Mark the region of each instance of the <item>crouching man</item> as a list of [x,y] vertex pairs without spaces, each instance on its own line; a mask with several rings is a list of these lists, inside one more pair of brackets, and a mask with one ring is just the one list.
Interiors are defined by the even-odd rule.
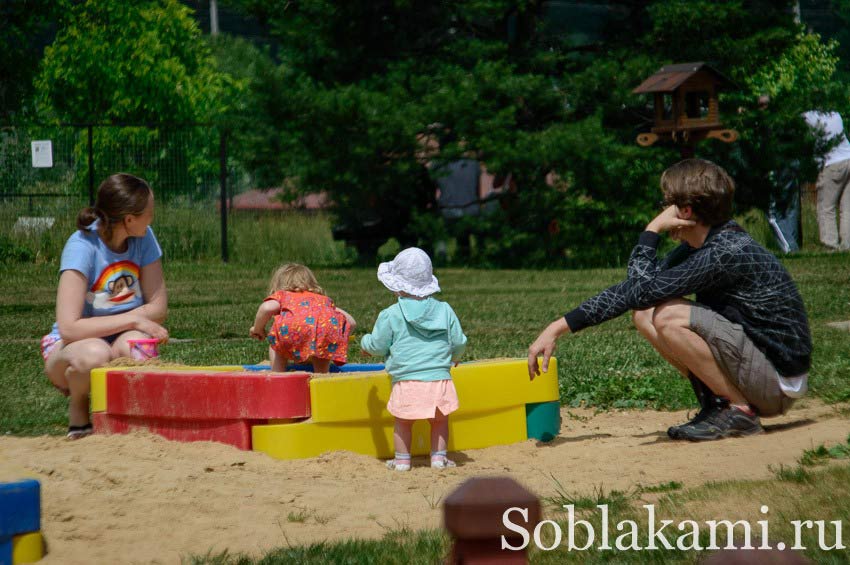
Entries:
[[[691,421],[668,429],[669,438],[699,441],[762,433],[760,418],[783,414],[806,392],[812,345],[804,303],[791,277],[779,261],[731,219],[734,183],[723,168],[705,160],[687,159],[672,166],[661,175],[664,210],[647,225],[631,254],[626,280],[597,294],[549,325],[529,348],[528,365],[530,379],[539,374],[537,356],[542,355],[542,369],[545,373],[559,336],[601,323],[632,310],[636,328],[667,361],[690,380],[702,408]],[[662,259],[657,258],[657,247],[664,232],[682,243]],[[695,293],[695,302],[683,298]]]

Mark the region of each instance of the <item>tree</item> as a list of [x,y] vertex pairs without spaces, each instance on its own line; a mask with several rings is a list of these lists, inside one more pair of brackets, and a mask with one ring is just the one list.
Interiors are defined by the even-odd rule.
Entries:
[[67,0],[13,0],[0,3],[0,20],[3,24],[0,28],[0,75],[3,79],[0,83],[0,116],[4,121],[13,119],[32,112],[33,79],[37,71],[43,48],[49,41],[55,20],[68,6]]
[[[186,173],[174,189],[180,193],[198,190],[198,179],[217,171],[217,134],[208,127],[195,131],[189,140],[185,134],[177,140],[166,131],[170,125],[217,121],[226,112],[228,102],[241,85],[226,74],[217,72],[209,49],[189,9],[174,0],[135,0],[127,2],[106,2],[86,0],[72,6],[54,41],[46,50],[36,82],[41,101],[39,109],[42,119],[76,123],[153,124],[161,127],[122,129],[98,129],[94,139],[95,163],[101,163],[107,155],[126,153],[126,160],[122,164],[156,185],[160,171],[177,170]],[[78,162],[84,165],[85,141],[77,146]],[[85,176],[77,174],[78,184],[82,187]]]
[[[679,157],[675,147],[637,148],[634,138],[651,114],[649,100],[630,91],[667,62],[708,61],[732,79],[734,86],[721,97],[726,123],[742,132],[741,145],[761,143],[782,160],[791,156],[811,163],[812,145],[800,118],[802,111],[835,103],[845,85],[812,91],[810,79],[826,86],[836,65],[833,44],[825,44],[795,23],[789,0],[671,0],[611,2],[608,23],[595,42],[578,41],[551,28],[550,3],[539,0],[473,0],[443,3],[408,0],[333,2],[323,0],[277,1],[233,0],[267,23],[281,45],[281,65],[274,78],[264,83],[263,103],[276,128],[272,143],[281,153],[263,168],[267,173],[297,180],[302,191],[328,190],[337,204],[340,223],[363,226],[381,218],[404,243],[427,239],[429,221],[421,221],[432,187],[422,173],[418,135],[437,130],[444,142],[434,160],[445,162],[466,154],[485,161],[491,171],[512,174],[519,189],[504,199],[502,209],[482,221],[481,232],[491,236],[478,259],[500,265],[610,264],[624,261],[636,233],[656,211],[659,174]],[[739,208],[765,205],[764,187],[758,184],[771,164],[754,161],[755,152],[704,141],[697,153],[718,161],[739,179]],[[780,94],[769,118],[779,127],[801,133],[780,144],[747,136],[760,118],[753,108],[757,95],[770,86]],[[551,185],[544,180],[553,171],[562,181]]]
[[215,72],[209,50],[187,8],[174,0],[135,0],[128,2],[105,2],[87,0],[74,6],[52,44],[46,50],[37,82],[43,104],[41,108],[43,115],[73,122],[129,122],[134,123],[212,121],[222,110],[227,101],[221,99],[226,83],[226,76]]

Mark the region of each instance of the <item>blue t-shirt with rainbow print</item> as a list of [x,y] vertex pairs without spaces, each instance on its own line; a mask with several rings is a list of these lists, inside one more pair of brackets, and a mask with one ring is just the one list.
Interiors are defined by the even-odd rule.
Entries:
[[[69,270],[78,271],[86,277],[89,285],[85,298],[82,314],[83,318],[119,314],[144,305],[144,299],[140,282],[141,268],[161,258],[162,251],[150,226],[143,237],[130,237],[127,241],[127,250],[122,253],[117,253],[108,248],[98,235],[96,221],[84,230],[79,230],[70,236],[63,250],[60,263],[60,273]],[[54,323],[53,332],[58,332],[58,327]]]

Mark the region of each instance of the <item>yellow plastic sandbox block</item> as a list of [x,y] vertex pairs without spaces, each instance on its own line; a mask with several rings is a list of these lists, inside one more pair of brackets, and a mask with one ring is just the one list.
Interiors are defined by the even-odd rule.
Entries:
[[[521,405],[559,400],[557,360],[552,357],[548,373],[542,373],[532,381],[528,378],[527,359],[496,359],[465,363],[453,368],[451,372],[460,402],[460,409],[453,417],[475,412],[490,411]],[[311,421],[317,423],[334,423],[393,418],[386,409],[391,389],[390,379],[386,371],[313,378],[310,383],[311,407]]]
[[[252,426],[252,450],[264,452],[277,459],[295,459],[313,457],[329,451],[346,450],[374,457],[387,458],[393,456],[393,421],[391,417],[357,422],[323,423],[308,421],[297,423]],[[465,415],[455,412],[449,418],[449,450],[454,451],[479,448],[519,442],[527,439],[525,405],[521,405],[487,412],[475,412]],[[419,421],[414,424],[411,451],[414,455],[428,454],[430,449],[430,429],[427,421]]]
[[200,371],[215,372],[238,371],[244,370],[243,366],[239,365],[221,366],[178,366],[138,365],[140,366],[116,367],[105,367],[92,369],[90,376],[90,402],[91,412],[106,412],[107,404],[106,375],[108,371],[123,370],[136,370],[149,372],[164,371],[172,372],[177,371],[196,372]]
[[12,565],[35,563],[44,557],[43,548],[44,546],[41,532],[33,532],[19,535],[12,536]]

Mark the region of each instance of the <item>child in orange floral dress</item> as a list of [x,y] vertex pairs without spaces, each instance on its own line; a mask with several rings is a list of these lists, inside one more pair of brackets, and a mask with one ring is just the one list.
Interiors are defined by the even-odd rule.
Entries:
[[[310,269],[301,264],[289,263],[278,268],[272,278],[269,289],[269,295],[259,307],[253,324],[249,331],[250,336],[259,340],[267,339],[270,345],[269,354],[273,371],[284,371],[289,361],[311,363],[315,373],[328,373],[331,361],[339,365],[346,363],[349,337],[356,325],[354,318],[343,310],[335,307],[333,300],[326,296]],[[266,325],[273,318],[270,330],[266,334]]]

